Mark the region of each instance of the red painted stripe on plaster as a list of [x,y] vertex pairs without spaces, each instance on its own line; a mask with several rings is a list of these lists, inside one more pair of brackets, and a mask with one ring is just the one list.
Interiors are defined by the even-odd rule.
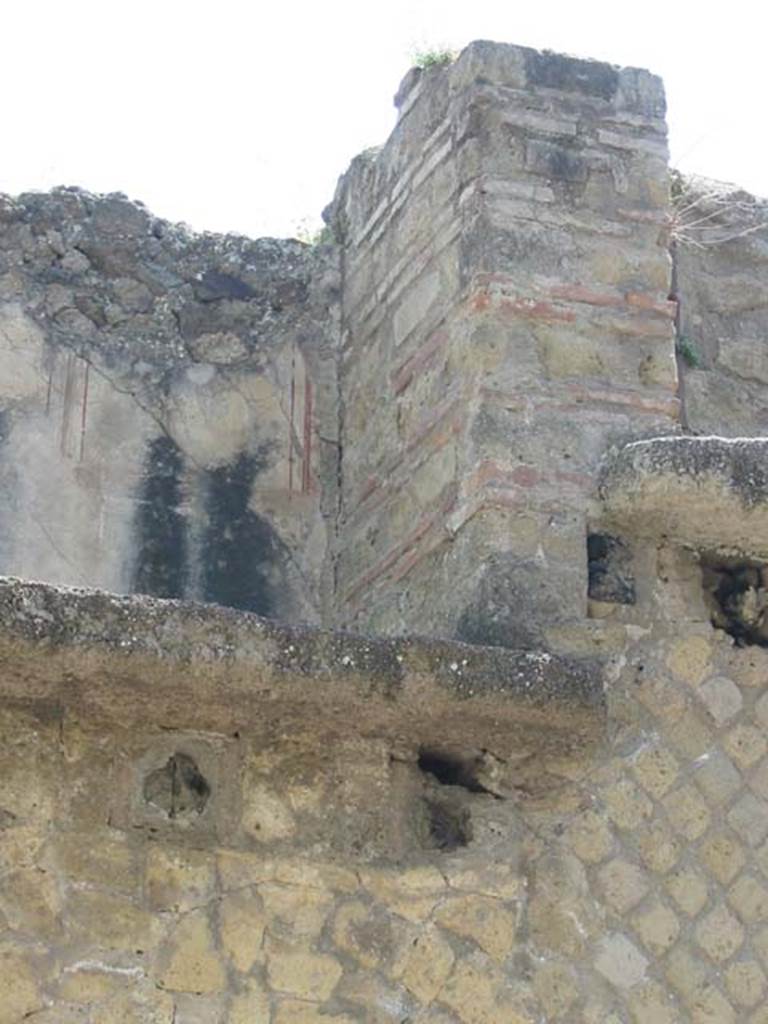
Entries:
[[347,603],[351,602],[358,594],[390,569],[402,558],[407,555],[416,544],[433,528],[438,525],[442,528],[445,517],[455,502],[456,496],[456,485],[451,485],[438,507],[437,512],[422,518],[415,529],[399,544],[392,549],[374,566],[359,579],[347,592],[344,599]]
[[448,339],[448,332],[444,330],[438,330],[431,335],[423,346],[401,364],[390,377],[395,395],[399,395],[407,389],[417,373],[427,368]]

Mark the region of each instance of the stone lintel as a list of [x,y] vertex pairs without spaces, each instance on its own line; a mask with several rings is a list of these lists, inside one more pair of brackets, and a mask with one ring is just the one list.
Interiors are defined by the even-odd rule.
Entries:
[[757,558],[768,558],[768,438],[729,439],[713,436],[691,437],[671,436],[634,442],[610,454],[603,467],[599,488],[606,519],[638,536],[670,541],[701,550]]
[[595,744],[603,735],[604,699],[601,664],[539,652],[477,647],[439,639],[370,637],[281,624],[228,608],[54,586],[0,576],[0,699],[8,704],[35,705],[44,713],[152,723],[165,728],[229,732],[245,728],[268,735],[378,736],[412,749],[424,744],[493,750],[497,756],[518,758],[535,752],[569,756]]

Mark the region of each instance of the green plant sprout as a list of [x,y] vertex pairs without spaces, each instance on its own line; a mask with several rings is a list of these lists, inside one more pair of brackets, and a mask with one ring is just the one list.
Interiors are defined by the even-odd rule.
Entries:
[[697,347],[689,338],[684,335],[679,335],[676,341],[676,351],[685,363],[691,368],[701,368],[702,364],[702,357]]
[[458,55],[456,51],[443,47],[438,47],[422,50],[417,50],[413,56],[413,66],[423,69],[448,65],[454,62]]

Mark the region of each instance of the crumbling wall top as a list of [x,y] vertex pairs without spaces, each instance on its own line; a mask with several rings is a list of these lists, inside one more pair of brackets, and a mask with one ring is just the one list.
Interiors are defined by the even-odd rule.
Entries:
[[228,731],[246,725],[282,730],[389,736],[415,745],[433,738],[520,755],[522,750],[563,748],[574,749],[594,740],[602,729],[603,689],[601,665],[542,653],[480,648],[436,639],[384,639],[287,626],[228,608],[64,588],[0,578],[0,656],[4,664],[0,692],[3,699],[57,706],[102,717],[161,722],[170,727]]
[[628,67],[505,43],[479,40],[470,43],[453,62],[426,68],[411,68],[403,79],[395,96],[395,102],[401,117],[408,112],[422,87],[433,80],[456,91],[472,83],[496,85],[533,92],[553,90],[564,93],[575,93],[587,98],[614,104],[618,110],[648,118],[664,118],[666,110],[663,83],[659,77],[644,69]]

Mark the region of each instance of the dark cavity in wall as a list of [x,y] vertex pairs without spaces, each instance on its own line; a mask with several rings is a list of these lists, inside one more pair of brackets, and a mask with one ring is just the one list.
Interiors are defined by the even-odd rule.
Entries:
[[150,442],[137,513],[138,551],[134,588],[136,592],[163,598],[178,598],[183,596],[187,578],[187,527],[185,517],[181,514],[182,492],[183,457],[175,442],[168,437],[162,436]]
[[190,756],[181,752],[177,752],[169,758],[164,766],[148,774],[145,780],[143,791],[145,801],[164,811],[169,819],[181,818],[199,815],[203,812],[211,793],[210,784],[200,772],[196,763]]
[[242,453],[233,463],[211,470],[208,475],[206,498],[207,524],[203,540],[203,596],[205,600],[269,617],[276,613],[282,583],[284,559],[283,545],[269,523],[248,507],[255,477],[266,467],[265,451],[256,454]]
[[723,630],[733,637],[738,646],[754,645],[768,646],[768,565],[755,562],[702,558],[702,582],[713,625]]
[[426,834],[423,844],[423,848],[446,852],[468,846],[472,839],[471,820],[469,811],[446,800],[434,799],[425,799],[424,806]]
[[482,755],[466,754],[429,747],[424,747],[419,751],[417,765],[424,778],[424,795],[421,800],[421,836],[420,845],[425,849],[445,852],[468,846],[473,840],[472,820],[470,808],[471,794],[489,795],[497,799],[502,798],[486,785],[483,776],[484,769],[487,765]]
[[451,752],[440,751],[429,748],[422,748],[418,757],[418,766],[420,770],[433,778],[443,786],[455,786],[472,793],[492,793],[481,780],[482,759],[472,756],[464,756]]
[[592,600],[608,603],[631,605],[636,603],[635,581],[632,572],[632,551],[621,539],[606,533],[590,533],[587,538],[588,580],[588,597]]

